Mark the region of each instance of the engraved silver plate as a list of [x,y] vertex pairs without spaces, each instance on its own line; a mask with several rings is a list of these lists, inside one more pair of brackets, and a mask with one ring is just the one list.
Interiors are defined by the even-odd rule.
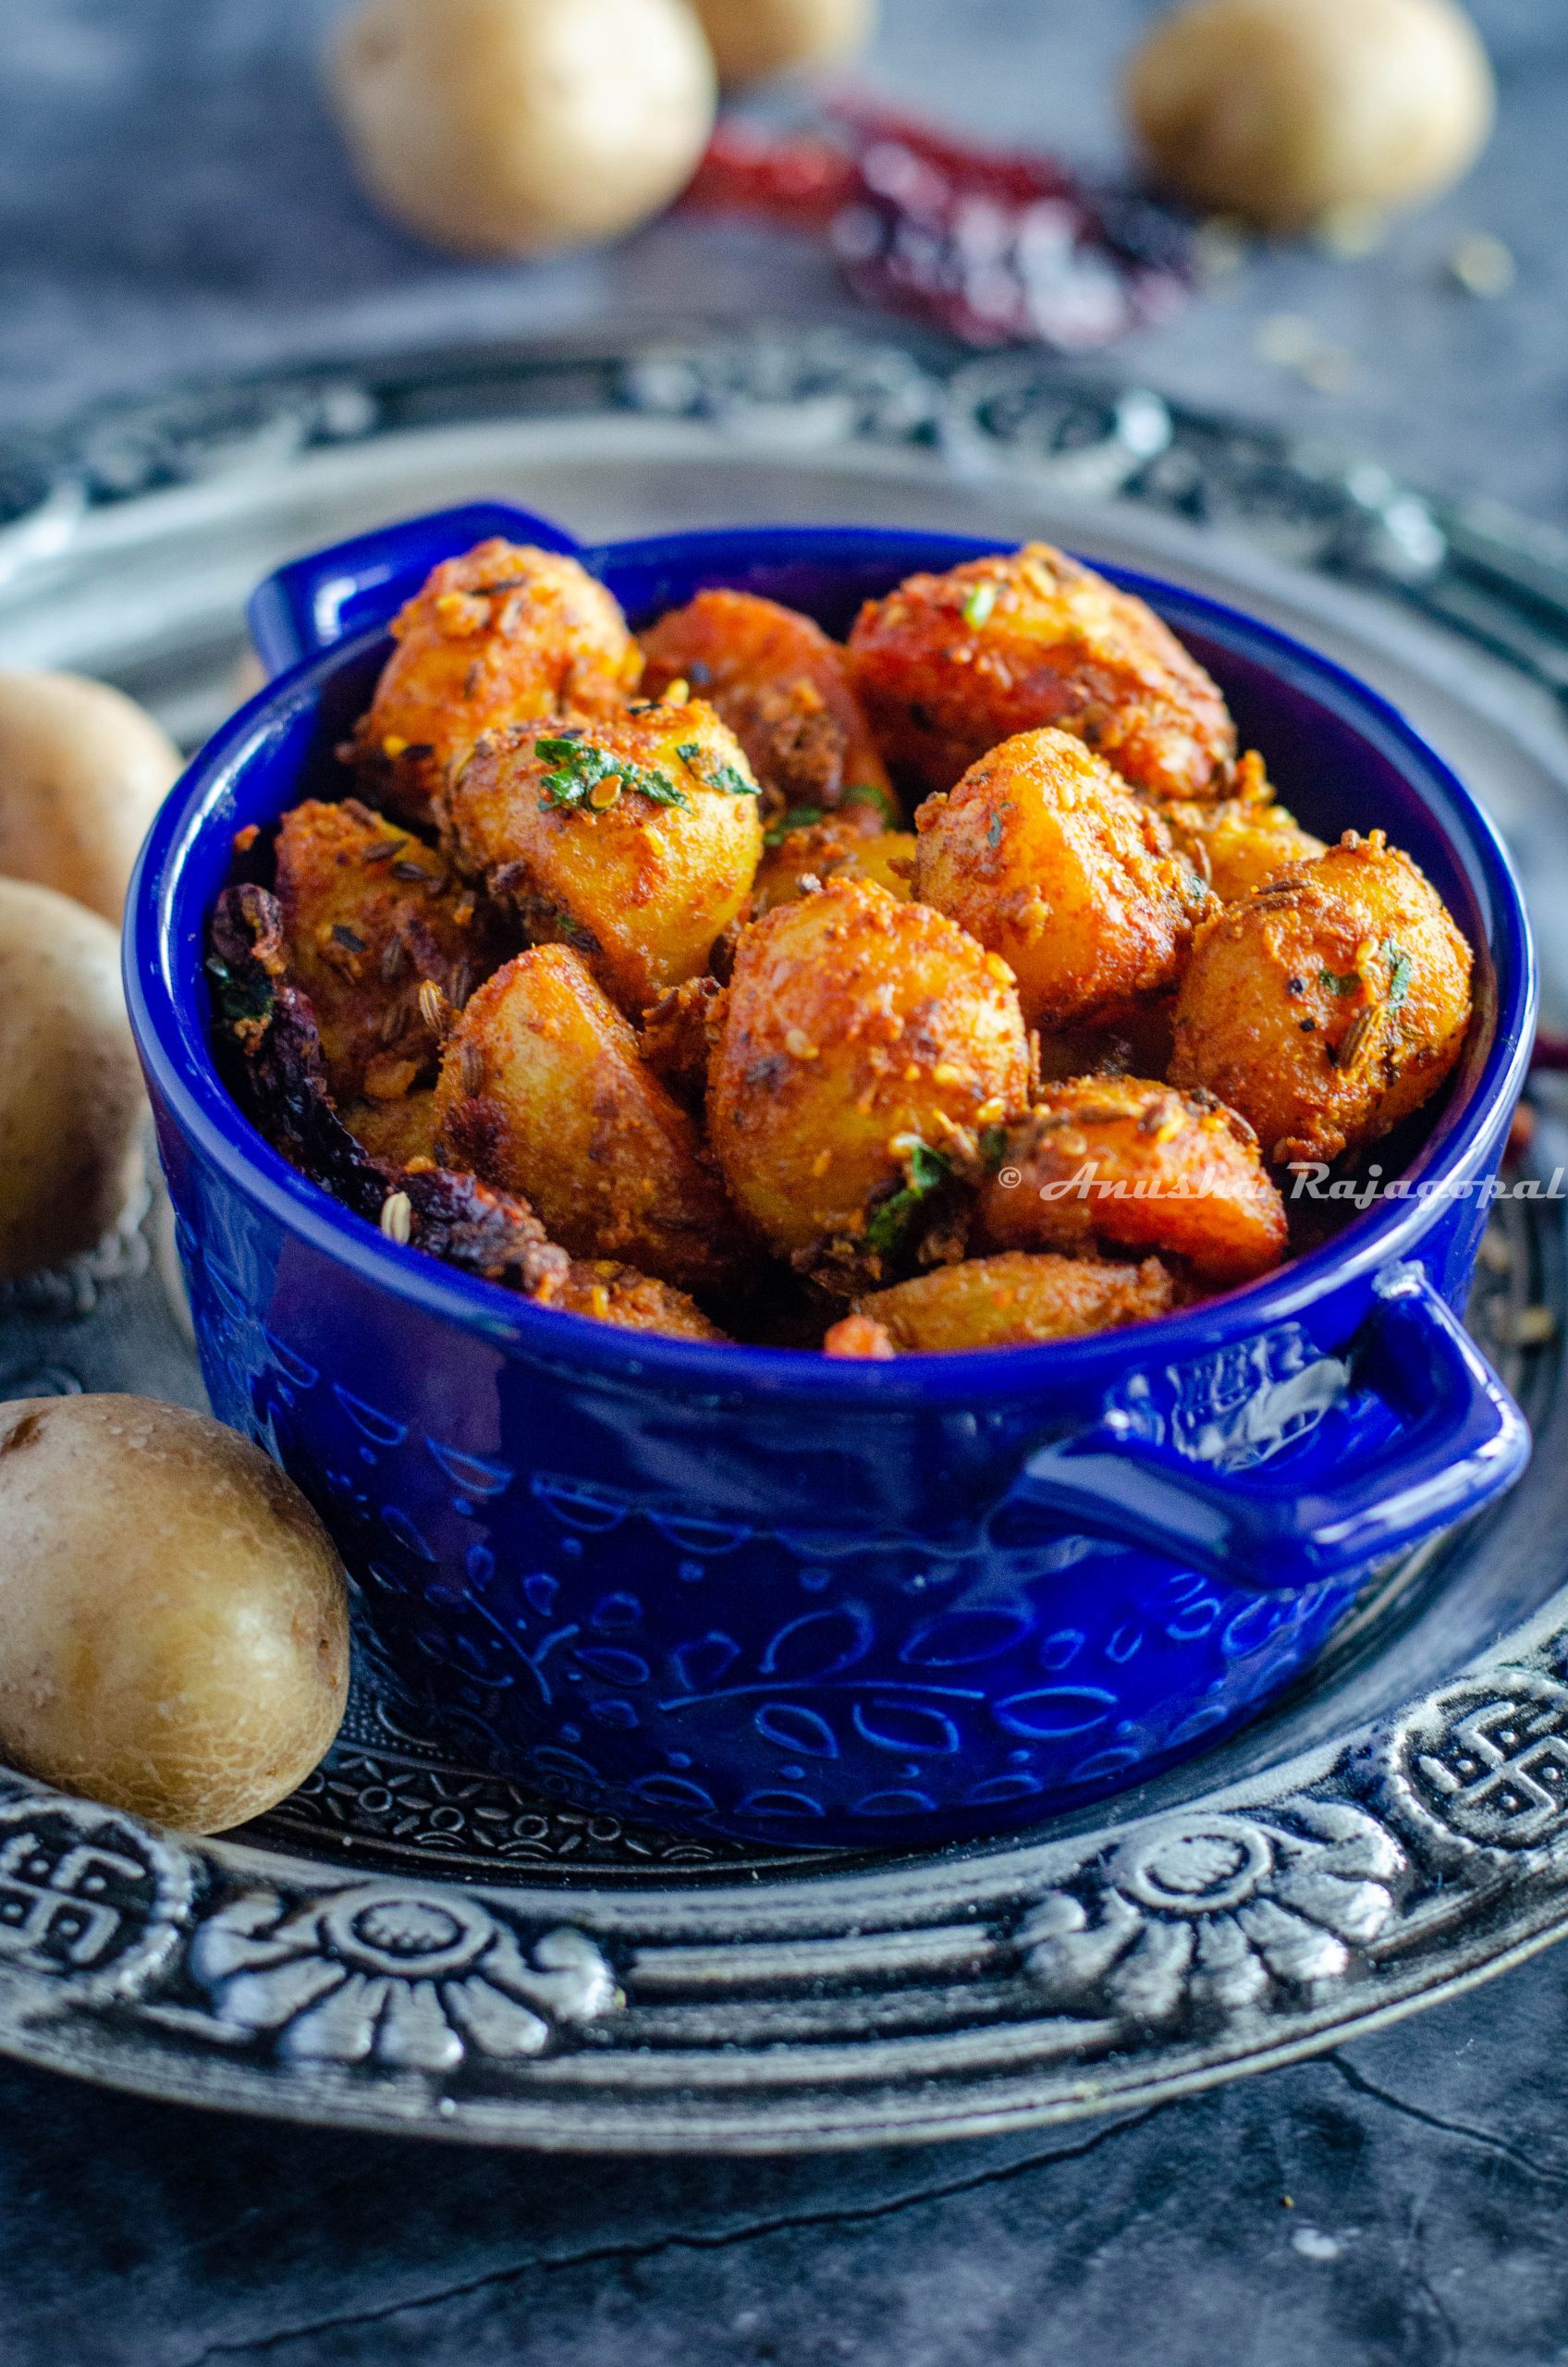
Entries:
[[[1568,1911],[1568,1419],[1558,1386],[1565,1300],[1561,1202],[1499,1208],[1470,1315],[1532,1414],[1538,1453],[1522,1489],[1480,1527],[1390,1575],[1305,1683],[1257,1724],[1206,1758],[1107,1805],[1000,1843],[904,1857],[767,1856],[574,1811],[476,1770],[430,1740],[406,1705],[363,1683],[329,1760],[286,1807],[236,1836],[193,1844],[0,1772],[0,2049],[24,2060],[156,2095],[297,2118],[568,2150],[763,2152],[941,2138],[1143,2103],[1308,2052],[1499,1970],[1559,1934]],[[953,366],[839,332],[763,331],[308,373],[102,413],[68,438],[0,452],[0,658],[83,667],[125,682],[194,740],[236,697],[243,594],[278,558],[387,517],[490,491],[516,496],[592,536],[746,517],[851,518],[1049,535],[1212,589],[1329,649],[1392,694],[1465,770],[1523,855],[1552,982],[1568,983],[1568,745],[1552,692],[1568,675],[1568,572],[1537,535],[1454,514],[1381,476],[1019,355]],[[199,1380],[153,1268],[126,1254],[78,1288],[22,1294],[0,1308],[0,1394],[122,1386],[199,1402]],[[1545,1173],[1568,1156],[1568,1134],[1545,1112],[1533,1156]],[[1529,640],[1513,589],[1528,579]]]

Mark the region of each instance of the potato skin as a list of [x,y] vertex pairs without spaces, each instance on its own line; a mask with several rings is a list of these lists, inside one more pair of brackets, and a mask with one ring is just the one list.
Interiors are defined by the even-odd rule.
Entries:
[[291,972],[314,1006],[331,1088],[339,1100],[398,1100],[435,1067],[441,1043],[440,1025],[421,1004],[420,987],[428,981],[459,1009],[475,983],[498,963],[503,949],[498,934],[468,889],[453,889],[450,865],[422,841],[352,799],[339,803],[308,801],[284,815],[277,838],[276,889],[284,920]]
[[220,1832],[263,1812],[290,1793],[328,1749],[344,1714],[349,1668],[348,1593],[337,1552],[301,1494],[257,1448],[203,1415],[135,1397],[108,1394],[18,1401],[0,1407],[0,1515],[7,1543],[0,1576],[0,1759],[63,1788],[190,1832]]
[[146,1107],[141,1077],[125,1014],[116,931],[98,914],[45,887],[0,877],[0,1280],[13,1280],[92,1249],[118,1220],[142,1172],[140,1132]]
[[[1156,1257],[1133,1266],[1089,1258],[1014,1251],[949,1265],[860,1299],[855,1313],[879,1326],[898,1354],[944,1353],[1024,1344],[1081,1336],[1153,1318],[1171,1310],[1172,1279]],[[856,1353],[846,1340],[828,1353]],[[859,1354],[877,1353],[862,1345]]]
[[574,1260],[564,1282],[546,1303],[553,1308],[632,1331],[711,1343],[723,1343],[727,1337],[685,1294],[632,1268],[611,1260]]
[[1450,0],[1198,0],[1160,18],[1136,52],[1126,81],[1127,104],[1145,154],[1159,177],[1201,212],[1231,215],[1275,232],[1305,229],[1337,205],[1382,211],[1432,195],[1465,172],[1486,141],[1495,112],[1495,90],[1485,50],[1470,18]]
[[1133,794],[1106,763],[1068,732],[1046,728],[1011,738],[974,765],[949,795],[932,796],[917,811],[916,898],[949,914],[1011,966],[1027,1023],[1046,1029],[1109,1022],[1174,984],[1190,948],[1194,926],[1211,905],[1210,890],[1171,849],[1169,834],[1151,804]]
[[1180,1087],[1205,1086],[1242,1114],[1254,1128],[1270,1162],[1325,1159],[1380,1137],[1430,1098],[1459,1058],[1470,1016],[1471,950],[1418,866],[1378,832],[1364,840],[1353,831],[1321,857],[1292,868],[1278,884],[1225,909],[1200,930],[1178,997],[1170,1082]]
[[833,878],[869,879],[902,901],[911,900],[918,845],[913,834],[882,828],[880,816],[869,807],[849,807],[825,820],[788,831],[766,849],[753,889],[753,910],[756,917],[804,893],[802,881],[814,877],[821,884]]
[[361,177],[374,200],[418,234],[460,255],[508,257],[545,254],[624,232],[680,195],[698,164],[711,129],[717,93],[714,64],[699,27],[682,0],[361,0],[336,43],[332,80],[337,111]]
[[854,680],[874,730],[895,769],[907,767],[928,790],[946,791],[986,752],[1020,733],[1049,725],[1078,736],[1134,785],[1156,796],[1191,799],[1224,795],[1235,762],[1235,730],[1216,684],[1146,605],[1049,546],[1037,544],[963,563],[943,575],[913,575],[885,598],[864,607],[849,639]]
[[181,770],[180,753],[159,725],[135,703],[107,684],[71,674],[0,670],[0,875],[54,888],[118,925],[132,866],[159,805]]
[[579,950],[611,998],[632,1016],[707,967],[715,941],[741,910],[754,879],[763,844],[754,781],[739,743],[708,707],[693,702],[646,707],[582,728],[575,743],[595,760],[614,761],[668,784],[682,803],[664,803],[630,785],[604,810],[552,803],[546,783],[560,771],[564,726],[523,726],[480,744],[439,800],[444,836],[463,871],[512,910],[533,942],[565,942]]
[[721,1293],[741,1280],[753,1254],[690,1119],[641,1059],[634,1031],[599,989],[580,958],[567,948],[548,945],[520,954],[476,991],[447,1043],[436,1096],[436,1131],[447,1162],[530,1200],[549,1235],[579,1258],[621,1260],[682,1292]]
[[709,1074],[709,1134],[734,1199],[770,1244],[787,1254],[863,1235],[870,1204],[902,1179],[912,1136],[946,1154],[1023,1106],[1029,1055],[1017,998],[1009,971],[945,916],[867,884],[839,880],[802,901],[781,906],[742,933]]
[[372,704],[343,754],[355,766],[365,796],[412,821],[424,820],[448,767],[462,761],[482,734],[566,711],[581,716],[615,713],[636,692],[642,658],[614,597],[572,558],[493,538],[436,567],[416,596],[403,606],[391,628],[397,646],[383,669]]
[[[981,1239],[1000,1249],[1047,1248],[1084,1254],[1100,1244],[1179,1256],[1205,1281],[1229,1285],[1249,1281],[1280,1262],[1287,1243],[1286,1214],[1278,1189],[1263,1169],[1252,1128],[1206,1093],[1181,1094],[1155,1080],[1088,1075],[1042,1092],[1028,1117],[1011,1130],[998,1165],[980,1191],[977,1214]],[[1092,1187],[1080,1193],[1075,1179],[1091,1174]]]
[[876,0],[697,0],[698,12],[713,50],[722,85],[739,88],[791,69],[823,67],[844,57],[869,39],[876,17]]
[[848,793],[867,789],[877,793],[869,802],[886,819],[898,814],[887,769],[852,685],[845,651],[808,617],[759,595],[726,589],[702,591],[683,608],[668,612],[642,635],[647,693],[658,697],[678,679],[706,702],[738,737],[764,791],[766,820],[790,810],[819,816],[841,807]]

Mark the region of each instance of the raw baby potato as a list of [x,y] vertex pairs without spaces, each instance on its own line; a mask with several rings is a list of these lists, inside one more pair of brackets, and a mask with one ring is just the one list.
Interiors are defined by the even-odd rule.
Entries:
[[48,888],[0,877],[0,1282],[18,1278],[94,1248],[118,1220],[140,1177],[142,1084],[123,1007],[117,933],[104,917]]
[[160,803],[181,769],[180,754],[158,724],[132,701],[106,684],[67,673],[0,671],[0,875],[51,887],[118,925],[134,860]]
[[436,246],[472,256],[536,256],[618,236],[671,202],[690,178],[707,141],[716,105],[715,66],[701,27],[684,0],[367,0],[349,19],[336,49],[332,79],[337,108],[354,161],[369,193],[398,221]]
[[336,1735],[347,1699],[349,1640],[346,1584],[337,1552],[306,1501],[260,1450],[205,1416],[133,1396],[109,1394],[15,1401],[0,1409],[0,1760],[73,1793],[190,1832],[226,1831],[276,1805],[317,1764]]
[[1189,201],[1280,232],[1305,228],[1338,209],[1388,210],[1427,200],[1462,177],[1481,151],[1492,125],[1496,96],[1487,56],[1470,18],[1450,0],[1197,0],[1158,24],[1133,61],[1126,92],[1133,123],[1157,173]]
[[697,8],[713,50],[721,80],[728,88],[745,85],[789,70],[829,65],[843,59],[864,43],[873,31],[876,13],[875,0],[697,0]]

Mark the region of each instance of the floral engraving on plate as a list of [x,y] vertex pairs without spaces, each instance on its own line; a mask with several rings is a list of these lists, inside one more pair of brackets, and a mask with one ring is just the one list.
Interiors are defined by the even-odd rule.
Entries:
[[1159,2027],[1188,2012],[1228,2017],[1269,2003],[1277,1992],[1302,1993],[1348,1971],[1354,1949],[1376,1937],[1393,1913],[1392,1882],[1405,1863],[1400,1847],[1370,1816],[1341,1804],[1302,1798],[1263,1817],[1187,1811],[1144,1827],[1028,1912],[1018,1932],[1027,1970],[1059,2007]]
[[251,1892],[224,1907],[200,1929],[190,1947],[187,1969],[230,2037],[273,2038],[279,2055],[297,2063],[356,2064],[434,2073],[452,2070],[472,2053],[508,2061],[537,2055],[554,2038],[581,2028],[623,2002],[609,1966],[590,1939],[568,1927],[546,1932],[527,1948],[508,1923],[462,1894],[366,1885],[289,1907],[274,1892]]
[[129,1993],[161,1964],[173,1948],[187,1905],[190,1879],[189,1863],[144,1826],[94,1807],[51,1794],[29,1795],[0,1807],[0,1968],[69,1984],[74,1998]]
[[1535,1848],[1560,1838],[1568,1821],[1568,1687],[1547,1675],[1523,1668],[1505,1668],[1461,1680],[1419,1704],[1398,1726],[1388,1756],[1398,1805],[1461,1845],[1506,1853]]

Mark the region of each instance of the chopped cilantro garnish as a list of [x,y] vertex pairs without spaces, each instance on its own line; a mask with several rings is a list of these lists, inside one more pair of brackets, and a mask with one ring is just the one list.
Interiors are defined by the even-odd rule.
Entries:
[[962,612],[965,621],[974,629],[977,630],[984,626],[995,607],[998,589],[994,581],[984,580],[976,583],[970,592],[963,605]]
[[986,829],[986,838],[988,845],[993,848],[997,847],[999,843],[1004,826],[1004,809],[999,809],[992,815]]
[[1005,1154],[1008,1142],[1008,1131],[1003,1125],[994,1124],[982,1128],[978,1140],[980,1154],[987,1170],[994,1170],[999,1165]]
[[685,806],[689,802],[684,792],[663,773],[643,767],[575,737],[541,738],[535,744],[537,755],[556,768],[544,777],[542,804],[580,810],[589,806],[591,792],[599,782],[618,779],[625,790],[636,791],[663,806]]
[[1342,998],[1355,993],[1363,983],[1358,972],[1338,975],[1323,967],[1319,973],[1320,983],[1336,995]]
[[896,826],[900,818],[897,807],[886,791],[873,783],[859,783],[845,789],[840,797],[840,805],[871,804],[876,806],[890,826]]
[[[735,796],[759,796],[760,791],[756,784],[735,767],[725,763],[717,763],[705,773],[697,773],[704,785]],[[688,742],[679,745],[676,752],[681,760],[694,770],[705,752],[698,742]]]
[[705,777],[706,785],[734,796],[756,796],[761,794],[757,785],[743,775],[735,767],[727,764],[717,764]]
[[786,810],[765,831],[765,842],[769,846],[777,846],[794,830],[817,824],[825,818],[823,808],[815,806],[800,806]]
[[892,1255],[899,1249],[909,1225],[922,1205],[947,1182],[951,1171],[947,1157],[916,1139],[910,1147],[904,1186],[877,1206],[865,1227],[865,1245],[881,1256]]
[[1390,964],[1390,971],[1388,1004],[1391,1010],[1399,1010],[1406,998],[1412,979],[1414,966],[1412,957],[1390,938],[1383,943],[1382,950]]

